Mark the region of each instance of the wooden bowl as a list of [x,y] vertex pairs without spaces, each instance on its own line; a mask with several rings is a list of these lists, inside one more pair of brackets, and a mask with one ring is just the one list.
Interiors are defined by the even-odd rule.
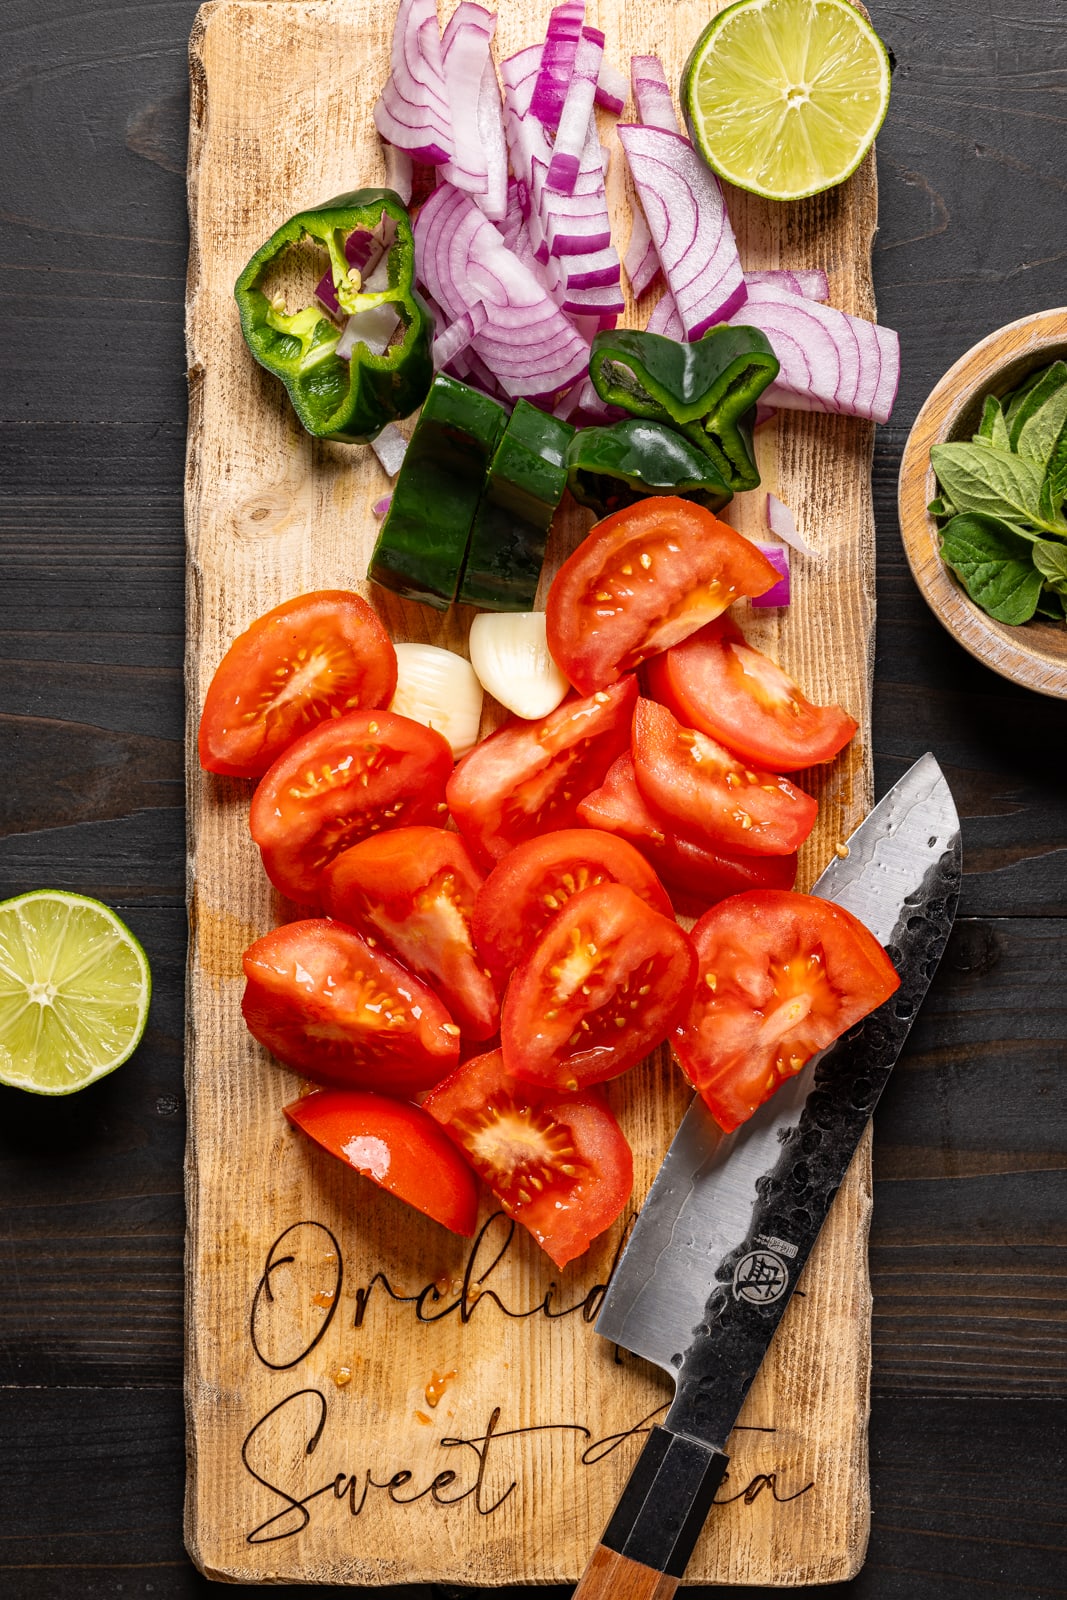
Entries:
[[1067,307],[1041,312],[1006,325],[976,344],[945,373],[918,413],[904,451],[898,483],[899,520],[905,551],[918,587],[937,618],[965,649],[1001,676],[1051,697],[1067,698],[1067,625],[1037,619],[1022,625],[1005,625],[992,619],[971,600],[940,555],[937,524],[925,509],[938,490],[930,459],[931,445],[970,438],[978,429],[985,394],[1003,395],[1015,388],[1035,369],[1067,355]]

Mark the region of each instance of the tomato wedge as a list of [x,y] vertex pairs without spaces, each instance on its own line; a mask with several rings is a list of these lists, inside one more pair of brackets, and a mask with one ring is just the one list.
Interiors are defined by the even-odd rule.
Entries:
[[472,924],[477,950],[503,990],[510,975],[549,922],[573,894],[601,882],[622,882],[662,915],[672,916],[672,904],[649,863],[626,840],[590,827],[556,830],[514,847],[491,871],[475,901]]
[[607,773],[603,785],[580,802],[579,815],[591,828],[605,830],[629,841],[644,856],[668,886],[675,909],[683,912],[694,908],[698,914],[709,905],[728,896],[756,888],[792,889],[798,865],[796,852],[779,856],[731,855],[687,838],[676,830],[676,824],[654,814],[638,789],[630,755],[620,756]]
[[423,1102],[424,1110],[437,1120],[462,1151],[507,1213],[528,1230],[559,1268],[586,1251],[593,1240],[617,1219],[630,1195],[634,1179],[631,1149],[601,1090],[594,1087],[576,1096],[541,1091],[507,1073],[500,1049],[468,1061],[430,1092]]
[[831,760],[851,739],[859,724],[837,705],[814,705],[797,685],[771,658],[748,643],[732,618],[724,615],[646,665],[646,685],[651,698],[667,706],[684,725],[703,731],[749,762],[760,764],[775,772],[790,772]]
[[688,936],[675,920],[656,911],[623,884],[605,883],[578,892],[558,911],[511,980],[502,1006],[501,1043],[507,1071],[533,1082],[570,1092],[616,1076],[637,1063],[667,1037],[688,1008],[696,976],[696,957]]
[[675,1031],[673,1046],[683,1071],[726,1133],[732,1131],[812,1056],[885,1001],[899,987],[899,979],[885,951],[865,926],[845,909],[818,897],[788,892],[756,891],[722,901],[696,923],[691,934],[699,958],[700,974],[691,1008]]
[[515,717],[461,759],[447,785],[447,801],[458,828],[481,859],[491,864],[515,845],[542,832],[576,825],[578,802],[598,785],[612,762],[629,744],[631,718],[637,695],[637,681],[630,676],[608,690],[583,698],[572,696],[541,720],[529,723]]
[[270,881],[283,894],[302,905],[318,905],[321,873],[336,855],[361,839],[384,829],[443,820],[445,788],[454,763],[450,747],[439,733],[396,713],[379,710],[351,714],[316,726],[288,747],[261,780],[251,801],[249,825]]
[[633,729],[633,760],[637,786],[652,809],[679,827],[689,837],[730,853],[783,855],[795,852],[811,831],[817,816],[817,801],[782,776],[750,767],[704,733],[684,727],[665,707],[641,697],[635,711]]
[[637,502],[599,521],[560,569],[552,583],[546,601],[547,640],[552,657],[575,688],[584,695],[608,686],[652,655],[678,643],[742,597],[762,594],[779,579],[776,570],[754,544],[702,507],[677,497],[661,496]]
[[476,1177],[435,1120],[417,1106],[367,1091],[323,1088],[283,1108],[289,1121],[332,1155],[378,1185],[452,1231],[470,1238],[476,1229],[478,1199]]
[[429,1088],[457,1065],[460,1031],[436,994],[390,957],[366,943],[356,932],[328,919],[311,919],[281,925],[255,942],[244,952],[245,991],[241,1008],[250,1033],[281,1061],[317,1082],[332,1086],[368,1088],[405,1096]]
[[318,722],[356,710],[389,706],[397,683],[397,658],[388,633],[370,605],[356,593],[326,589],[299,596],[269,610],[233,641],[217,668],[206,695],[199,728],[198,749],[200,765],[213,773],[244,777],[261,776],[292,741]]
[[383,942],[388,949],[437,992],[465,1036],[481,1042],[497,1034],[500,1006],[493,982],[475,953],[471,925],[472,910],[483,880],[460,836],[440,828],[420,826],[392,830],[370,837],[342,852],[325,870],[322,882],[322,901],[328,914]]

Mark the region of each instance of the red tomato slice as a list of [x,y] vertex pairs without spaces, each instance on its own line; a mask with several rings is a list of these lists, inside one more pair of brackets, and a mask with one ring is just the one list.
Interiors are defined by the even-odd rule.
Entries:
[[696,959],[688,936],[672,918],[662,915],[622,884],[606,883],[576,893],[554,917],[510,981],[502,1007],[501,1040],[505,1065],[512,1074],[542,1085],[570,1091],[620,1075],[659,1045],[686,1013],[695,981]]
[[542,832],[576,825],[579,800],[599,784],[614,759],[629,745],[631,718],[637,695],[636,679],[629,677],[606,691],[584,698],[570,697],[546,717],[533,723],[514,718],[460,759],[447,788],[447,802],[460,831],[485,862],[499,860],[511,847]]
[[580,1095],[561,1095],[539,1090],[507,1073],[500,1049],[466,1062],[424,1099],[423,1108],[442,1125],[492,1191],[507,1214],[526,1227],[559,1268],[586,1251],[593,1240],[616,1220],[631,1194],[633,1179],[632,1151],[601,1090],[593,1088]]
[[294,739],[318,722],[356,710],[388,706],[397,685],[397,656],[388,634],[371,606],[356,593],[330,590],[301,595],[267,612],[236,638],[218,666],[207,693],[199,725],[199,764],[211,773],[258,778]]
[[557,830],[514,847],[491,871],[475,902],[472,924],[477,950],[503,990],[508,978],[553,917],[573,894],[601,882],[622,882],[662,915],[672,916],[672,904],[650,865],[630,844],[608,832],[585,827]]
[[602,786],[584,799],[579,807],[580,817],[594,829],[602,829],[629,840],[646,858],[669,888],[675,909],[697,908],[694,915],[720,899],[754,888],[792,889],[798,865],[796,852],[779,856],[729,855],[678,834],[675,824],[653,813],[638,789],[631,757],[624,754],[610,767]]
[[429,1088],[458,1064],[459,1030],[436,994],[386,954],[369,946],[355,931],[323,918],[285,923],[252,944],[242,958],[247,982],[241,1009],[251,1034],[282,1062],[318,1082],[331,1086],[372,1088],[388,1094],[407,1095]]
[[318,904],[321,875],[331,860],[354,843],[381,830],[443,820],[445,788],[454,763],[450,748],[440,733],[393,712],[379,710],[353,713],[317,726],[288,747],[261,780],[252,799],[249,820],[251,834],[260,849],[268,878],[281,893],[303,905]]
[[420,1107],[367,1091],[324,1088],[283,1107],[286,1117],[320,1146],[381,1187],[454,1232],[469,1237],[475,1232],[478,1198],[475,1176],[436,1122]]
[[675,1031],[674,1048],[682,1069],[724,1130],[730,1133],[808,1060],[892,995],[900,981],[884,949],[861,922],[842,908],[817,897],[787,892],[757,891],[723,900],[696,923],[691,934],[700,960],[700,974],[690,1012]]
[[662,496],[640,501],[602,519],[560,569],[549,590],[546,605],[547,639],[551,655],[576,689],[585,694],[607,686],[657,652],[676,644],[742,597],[762,594],[779,579],[776,570],[755,545],[703,508],[678,497]]
[[633,727],[633,763],[638,788],[652,809],[679,827],[685,834],[724,852],[766,855],[791,855],[808,836],[817,817],[817,801],[782,776],[750,767],[704,733],[685,727],[664,707],[644,698],[638,700]]
[[499,1003],[494,984],[475,953],[471,925],[472,910],[483,880],[458,834],[426,826],[397,829],[368,838],[343,852],[324,870],[321,899],[328,914],[383,942],[387,949],[436,990],[466,1037],[481,1041],[494,1037],[499,1024]]
[[837,705],[818,706],[809,701],[796,683],[768,656],[748,644],[733,619],[725,615],[646,665],[646,681],[650,697],[667,706],[684,725],[703,731],[746,760],[779,772],[789,772],[831,760],[851,739],[859,724]]

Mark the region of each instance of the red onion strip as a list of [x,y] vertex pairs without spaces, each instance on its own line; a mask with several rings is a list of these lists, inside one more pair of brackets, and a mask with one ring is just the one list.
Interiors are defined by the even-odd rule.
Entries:
[[631,57],[631,80],[638,122],[682,136],[672,94],[662,65],[657,55]]
[[825,302],[829,297],[829,287],[826,273],[819,269],[770,269],[745,272],[745,279],[747,287],[767,286],[788,290],[804,297]]
[[651,285],[660,271],[659,260],[644,214],[639,204],[635,202],[631,212],[631,232],[623,263],[635,298],[639,298]]
[[438,165],[451,159],[454,153],[449,102],[444,78],[441,44],[434,0],[399,0],[391,51],[391,73],[373,109],[374,122],[382,138],[408,152],[415,160],[428,165]]
[[685,337],[693,341],[716,322],[729,318],[745,301],[746,288],[734,237],[718,181],[687,139],[662,129],[626,123],[617,128],[665,277],[673,295]]
[[793,514],[788,506],[772,493],[766,495],[766,511],[768,526],[773,535],[799,553],[813,558],[817,553],[798,531]]
[[553,129],[557,127],[573,72],[575,56],[584,21],[584,0],[565,0],[551,11],[537,76],[531,95],[529,109],[544,126]]
[[436,334],[432,345],[432,360],[435,371],[442,370],[457,358],[471,343],[476,332],[485,326],[488,319],[488,313],[483,301],[477,301],[463,315]]
[[663,294],[649,315],[646,326],[647,331],[671,338],[679,342],[685,342],[685,331],[672,294],[668,288]]
[[547,178],[548,187],[566,194],[572,193],[582,164],[582,157],[593,112],[597,81],[603,57],[605,40],[602,32],[596,28],[583,27],[576,49],[573,71],[561,112]]
[[496,25],[496,17],[471,0],[460,0],[442,35],[441,45],[444,76],[450,109],[455,155],[441,168],[443,179],[474,195],[484,195],[488,187],[488,167],[478,122],[478,111],[484,70],[490,59],[490,44]]
[[629,84],[625,74],[606,60],[602,62],[596,85],[595,101],[597,105],[615,115],[619,115],[624,109],[629,96]]
[[750,599],[750,603],[754,608],[783,607],[790,605],[790,573],[788,553],[777,546],[760,543],[756,546],[780,574],[779,581],[761,595]]
[[397,194],[405,205],[410,204],[413,190],[413,159],[409,153],[386,141],[382,141],[385,167],[385,186]]

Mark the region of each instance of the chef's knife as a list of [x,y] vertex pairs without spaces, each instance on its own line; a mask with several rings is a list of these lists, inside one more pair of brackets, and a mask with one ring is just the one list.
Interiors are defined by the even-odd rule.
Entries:
[[811,890],[853,912],[885,946],[902,980],[894,996],[806,1066],[734,1133],[724,1137],[698,1096],[682,1120],[610,1282],[596,1325],[598,1334],[662,1367],[675,1380],[675,1397],[662,1424],[653,1428],[575,1594],[575,1600],[667,1600],[679,1582],[728,1465],[724,1446],[944,950],[955,913],[962,871],[959,821],[949,788],[936,760],[928,753],[883,797]]

